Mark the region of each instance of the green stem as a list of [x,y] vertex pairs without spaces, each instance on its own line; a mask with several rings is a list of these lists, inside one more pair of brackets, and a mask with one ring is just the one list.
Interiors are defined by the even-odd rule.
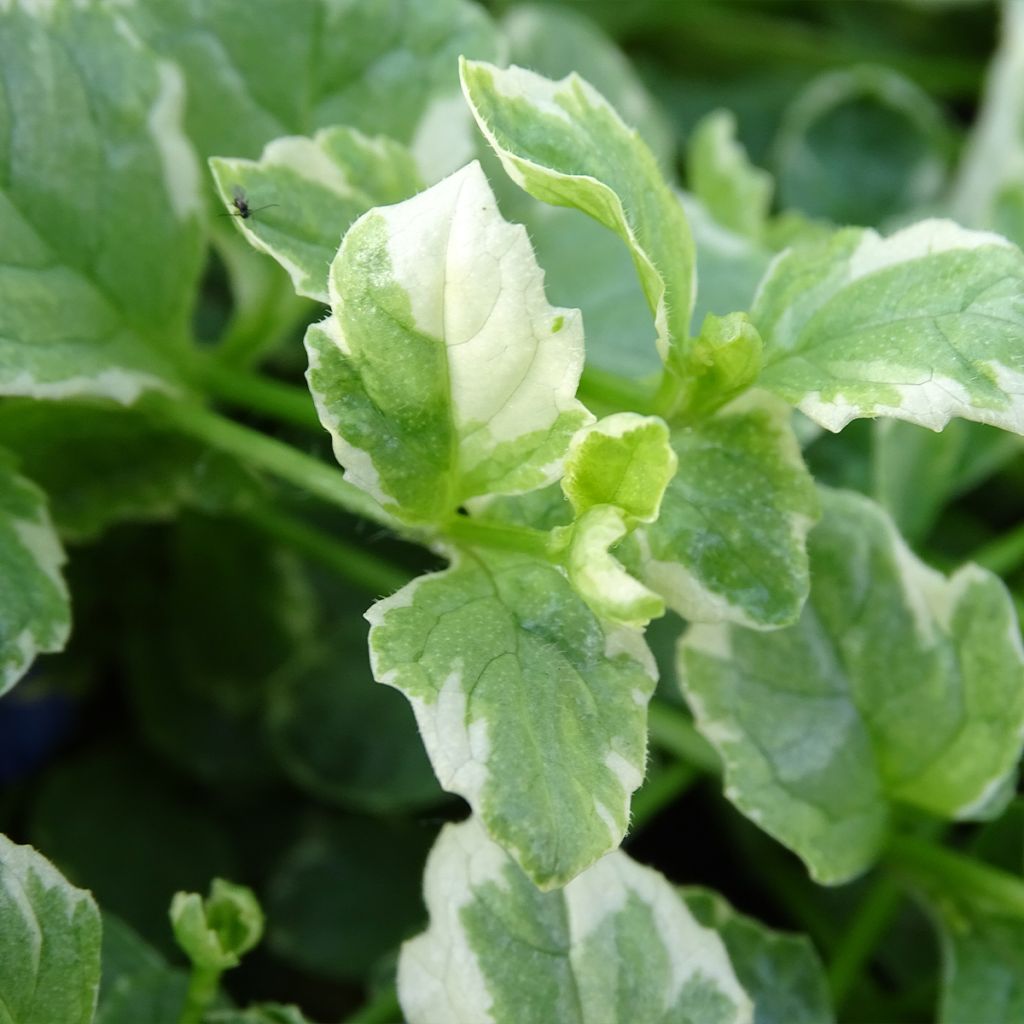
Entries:
[[968,560],[973,562],[999,575],[1007,576],[1024,564],[1024,524],[1015,528],[975,550]]
[[711,774],[721,774],[722,768],[721,761],[713,748],[700,734],[687,714],[665,702],[656,699],[649,705],[648,720],[650,737],[652,742],[699,771]]
[[586,367],[583,372],[578,390],[578,397],[586,404],[605,408],[610,411],[630,411],[646,414],[654,412],[654,393],[652,387],[643,382],[628,378],[593,367]]
[[883,876],[876,881],[859,907],[833,950],[828,970],[828,978],[835,1008],[840,1009],[853,988],[872,952],[900,906],[903,896],[902,890],[891,876]]
[[448,537],[471,546],[481,546],[503,550],[520,552],[545,558],[549,558],[549,547],[550,537],[547,532],[527,527],[522,527],[475,519],[463,516],[451,517],[443,530]]
[[200,406],[167,400],[151,406],[161,419],[180,431],[263,469],[351,513],[389,527],[393,525],[391,517],[365,492],[344,480],[340,470],[256,430],[243,426]]
[[934,884],[938,882],[948,889],[975,902],[987,905],[1005,916],[1009,915],[1024,920],[1024,879],[928,841],[908,836],[894,836],[890,842],[886,857],[893,866],[906,872],[913,878]]
[[229,404],[264,414],[281,421],[315,431],[323,430],[311,397],[306,389],[293,386],[206,358],[195,366],[194,373],[200,386],[212,396]]
[[676,762],[659,769],[652,770],[632,800],[632,822],[631,833],[634,834],[655,817],[667,806],[672,803],[698,779],[698,771],[690,765],[680,762]]
[[222,972],[216,969],[205,969],[193,966],[190,975],[185,1004],[178,1019],[178,1024],[201,1024],[204,1013],[212,1004],[217,997],[219,981]]
[[336,572],[347,580],[377,597],[393,593],[409,582],[411,576],[387,561],[341,539],[334,537],[296,517],[271,505],[262,505],[245,509],[245,518],[285,544]]
[[392,1024],[403,1019],[402,1013],[395,989],[390,987],[375,994],[370,1001],[354,1014],[347,1018],[345,1024]]

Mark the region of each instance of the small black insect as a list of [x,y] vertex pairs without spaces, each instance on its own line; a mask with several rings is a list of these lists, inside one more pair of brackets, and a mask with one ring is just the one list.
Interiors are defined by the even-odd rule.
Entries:
[[241,217],[243,219],[247,219],[255,213],[268,208],[277,206],[279,204],[267,204],[263,206],[252,208],[249,203],[245,190],[236,184],[233,188],[233,194],[232,205],[234,209],[225,213],[224,215]]

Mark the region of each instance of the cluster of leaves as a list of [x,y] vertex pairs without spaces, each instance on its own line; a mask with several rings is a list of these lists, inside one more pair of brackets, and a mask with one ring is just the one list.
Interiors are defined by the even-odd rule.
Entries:
[[[1024,9],[1010,0],[980,116],[951,180],[955,131],[938,105],[898,70],[859,66],[823,73],[786,100],[769,173],[750,162],[735,115],[715,109],[690,126],[681,190],[669,124],[628,62],[591,22],[560,8],[511,8],[499,22],[466,0],[280,0],[159,3],[146,0],[14,0],[0,8],[0,79],[6,122],[0,210],[0,695],[55,651],[4,702],[23,731],[36,709],[109,711],[109,697],[80,695],[100,672],[116,676],[146,745],[190,779],[187,786],[136,750],[102,740],[49,769],[25,813],[21,788],[0,810],[56,862],[0,836],[0,1007],[12,1024],[302,1024],[303,1011],[274,1002],[236,1009],[220,978],[260,941],[264,916],[250,890],[217,880],[205,902],[193,892],[217,874],[260,880],[273,955],[314,976],[358,981],[418,923],[415,893],[430,834],[393,815],[465,816],[437,790],[462,797],[471,814],[438,832],[421,877],[428,922],[390,965],[410,1024],[450,1021],[827,1021],[857,982],[862,1003],[894,1011],[861,972],[909,881],[943,941],[942,1021],[1013,1022],[1024,1007],[1024,882],[1020,879],[1018,767],[1024,741],[1024,655],[1013,594],[993,570],[1015,568],[1021,539],[1009,533],[967,560],[934,529],[956,496],[1012,475],[1024,422]],[[787,901],[878,871],[824,971],[809,939],[773,931],[706,888],[678,888],[619,849],[628,833],[682,793],[698,771],[723,778],[724,800],[757,826],[752,842],[792,880]],[[744,24],[723,5],[717,15],[671,14],[671,30],[693,39]],[[296,372],[302,326],[308,392],[283,382]],[[864,155],[851,164],[849,138],[895,148]],[[685,819],[691,845],[709,832],[706,813]],[[324,429],[343,473],[314,451]],[[385,982],[372,1014],[398,1013]],[[169,963],[171,929],[191,967]]]

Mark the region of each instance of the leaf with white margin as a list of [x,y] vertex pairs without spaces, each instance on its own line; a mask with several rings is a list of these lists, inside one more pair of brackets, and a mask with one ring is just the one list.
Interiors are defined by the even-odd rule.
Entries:
[[460,553],[450,569],[419,578],[367,611],[371,663],[376,680],[399,689],[411,702],[432,766],[443,788],[466,797],[492,836],[511,852],[537,885],[547,890],[566,882],[620,843],[628,825],[630,795],[643,779],[646,749],[646,707],[654,688],[655,666],[639,633],[599,622],[555,566],[525,555],[477,551]]
[[662,419],[625,412],[608,416],[580,432],[573,438],[566,461],[561,486],[578,516],[597,505],[614,505],[632,519],[647,522],[656,520],[665,489],[677,469],[677,458],[669,443],[669,428]]
[[631,528],[620,508],[610,505],[596,505],[584,512],[570,529],[571,539],[565,562],[570,581],[580,595],[598,616],[634,629],[642,629],[652,620],[665,614],[665,604],[662,598],[629,574],[609,550],[625,537]]
[[48,860],[29,846],[19,846],[0,834],[0,1011],[6,1024],[93,1024],[100,979],[101,922],[98,909],[90,894],[71,885]]
[[364,132],[384,134],[410,146],[424,179],[434,181],[465,163],[473,154],[472,121],[458,92],[457,59],[460,53],[493,60],[500,56],[501,43],[492,20],[479,5],[462,0],[289,0],[206,0],[135,0],[124,7],[140,33],[158,52],[169,55],[183,70],[188,84],[187,129],[201,155],[255,158],[270,140],[286,135],[309,135],[331,125],[349,125]]
[[964,229],[949,221],[926,220],[884,238],[871,230],[846,229],[823,242],[794,247],[777,257],[761,284],[750,316],[764,340],[764,366],[759,383],[797,405],[809,417],[833,432],[859,417],[891,416],[939,430],[955,415],[1024,434],[1024,253],[1000,236]]
[[714,932],[698,925],[665,877],[616,850],[557,892],[540,893],[502,849],[489,840],[475,817],[442,830],[426,865],[424,893],[430,917],[429,930],[402,945],[398,969],[399,1000],[410,1024],[633,1024],[751,1024],[752,1005],[737,980],[721,941]]
[[1021,203],[1021,186],[1024,181],[1024,4],[1006,0],[1000,5],[1002,23],[999,48],[988,72],[981,109],[969,136],[950,201],[952,216],[958,221],[972,227],[1005,232],[1019,244],[1024,244],[1024,232],[1018,219],[1013,232],[1004,217]]
[[893,805],[908,805],[947,819],[972,820],[993,814],[1014,772],[1024,740],[1024,656],[1013,602],[999,578],[971,564],[947,578],[923,564],[910,551],[883,510],[863,495],[822,489],[823,519],[810,535],[812,594],[797,625],[773,632],[755,632],[724,625],[697,625],[686,633],[678,649],[681,680],[702,733],[717,749],[725,765],[726,796],[746,815],[799,855],[817,881],[831,885],[850,879],[870,866],[884,844]]
[[702,422],[673,430],[672,441],[680,467],[667,488],[657,521],[634,534],[616,551],[627,568],[685,618],[699,622],[728,620],[753,628],[777,628],[796,620],[809,590],[806,536],[818,516],[818,497],[790,423],[791,409],[773,396],[749,391]]
[[474,162],[426,191],[398,205],[371,210],[351,227],[332,266],[329,285],[333,316],[307,330],[308,380],[322,422],[333,437],[335,453],[350,480],[400,518],[410,521],[441,521],[469,499],[489,494],[525,492],[557,479],[571,436],[594,417],[574,398],[583,362],[582,324],[578,311],[550,307],[544,296],[542,272],[535,260],[524,228],[503,221],[479,164]]
[[687,149],[687,180],[690,189],[717,222],[726,228],[750,239],[760,240],[763,235],[771,203],[774,184],[771,174],[751,164],[742,145],[736,138],[736,118],[729,110],[715,110],[703,117],[693,130]]
[[659,354],[667,362],[671,350],[683,351],[687,343],[696,287],[694,244],[682,206],[662,176],[654,156],[634,130],[630,129],[597,90],[575,73],[557,82],[515,66],[503,70],[463,58],[460,65],[464,92],[480,128],[512,179],[533,197],[553,205],[579,209],[616,233],[628,246],[655,322]]
[[723,898],[713,891],[696,887],[688,887],[677,890],[696,920],[705,927],[714,929],[722,940],[739,981],[754,1004],[753,1024],[834,1024],[827,981],[822,963],[811,941],[805,936],[776,931],[737,911]]
[[176,68],[159,60],[133,36],[121,19],[98,5],[56,0],[50,3],[13,3],[0,8],[0,105],[5,111],[4,181],[0,209],[0,394],[56,399],[86,394],[132,404],[146,390],[174,391],[178,377],[176,366],[189,337],[191,308],[201,260],[199,178],[195,158],[180,128],[183,84]]
[[210,164],[221,198],[230,211],[236,188],[241,188],[257,214],[246,218],[235,216],[236,225],[255,248],[272,256],[289,274],[298,294],[328,303],[328,271],[346,230],[358,216],[375,206],[398,202],[411,196],[422,187],[411,153],[401,144],[383,136],[369,137],[349,127],[333,127],[318,132],[312,139],[296,135],[275,139],[264,148],[259,160],[212,158]]
[[0,696],[10,689],[29,667],[37,654],[59,651],[66,643],[70,630],[69,595],[61,573],[65,557],[47,510],[45,496],[36,486],[14,472],[9,456],[0,451],[0,607]]

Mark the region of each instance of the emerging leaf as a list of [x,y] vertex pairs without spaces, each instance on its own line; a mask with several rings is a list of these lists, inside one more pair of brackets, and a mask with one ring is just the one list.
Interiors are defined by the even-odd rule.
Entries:
[[71,885],[51,863],[29,846],[19,846],[0,834],[0,1006],[5,1024],[92,1024],[100,981],[101,922],[98,909],[90,894]]
[[335,451],[350,480],[375,497],[387,510],[408,521],[440,521],[474,496],[528,491],[556,479],[571,436],[593,418],[574,397],[584,357],[579,311],[551,308],[544,298],[543,279],[523,228],[503,221],[478,163],[474,163],[410,200],[366,214],[351,227],[331,268],[330,287],[333,317],[307,331],[308,379],[322,421],[333,436]]
[[170,917],[176,941],[196,967],[205,970],[221,971],[238,965],[242,956],[258,944],[263,934],[264,922],[262,911],[252,890],[217,878],[211,884],[209,896],[204,899],[197,893],[177,892],[171,902]]
[[474,552],[462,555],[447,571],[420,578],[369,610],[371,660],[376,680],[399,688],[412,703],[427,751],[442,787],[466,797],[493,838],[509,850],[533,880],[545,890],[565,883],[621,842],[628,822],[630,795],[643,779],[646,745],[646,706],[654,687],[654,666],[639,634],[600,623],[554,565],[522,555]]
[[373,206],[397,202],[414,194],[422,186],[411,155],[405,147],[383,136],[369,137],[348,127],[333,127],[317,133],[312,139],[298,136],[277,138],[266,146],[258,161],[214,158],[209,162],[222,200],[230,212],[239,188],[256,211],[246,217],[234,216],[238,227],[255,248],[272,256],[289,274],[298,294],[328,303],[328,271],[343,235],[354,220]]
[[825,428],[837,431],[857,417],[892,416],[939,430],[955,415],[1024,434],[1024,253],[1000,236],[963,229],[948,221],[927,220],[884,238],[869,230],[847,229],[823,242],[796,247],[782,254],[772,265],[761,285],[750,316],[765,340],[764,367],[759,384],[780,394]]
[[68,638],[71,623],[68,591],[61,573],[64,553],[48,514],[44,495],[31,483],[14,472],[8,456],[0,450],[0,579],[3,583],[0,587],[0,696],[10,689],[27,669],[37,654],[61,651]]
[[758,824],[801,856],[817,881],[836,884],[858,874],[870,865],[884,843],[892,806],[901,802],[950,819],[973,819],[992,813],[1019,758],[1024,734],[1024,660],[1013,603],[998,578],[970,564],[947,579],[914,558],[880,507],[853,493],[823,491],[824,518],[810,536],[812,594],[797,625],[763,634],[725,625],[694,625],[683,638],[679,651],[682,682],[702,732],[716,746],[726,766],[726,796]]
[[476,818],[443,828],[426,867],[425,896],[430,917],[429,930],[402,946],[398,975],[399,996],[409,1024],[433,1024],[440,1021],[471,1021],[475,1024],[631,1024],[635,1022],[699,1022],[703,1024],[750,1024],[752,1005],[737,980],[722,944],[715,933],[697,924],[678,895],[660,874],[639,865],[621,852],[611,853],[558,892],[540,893],[510,858],[486,836]]
[[536,198],[554,205],[580,209],[619,235],[629,248],[656,325],[658,350],[665,361],[671,350],[685,350],[696,286],[694,245],[682,207],[661,174],[655,158],[636,132],[627,127],[604,98],[575,73],[557,83],[517,66],[501,70],[486,63],[462,60],[463,89],[479,126],[514,181]]

